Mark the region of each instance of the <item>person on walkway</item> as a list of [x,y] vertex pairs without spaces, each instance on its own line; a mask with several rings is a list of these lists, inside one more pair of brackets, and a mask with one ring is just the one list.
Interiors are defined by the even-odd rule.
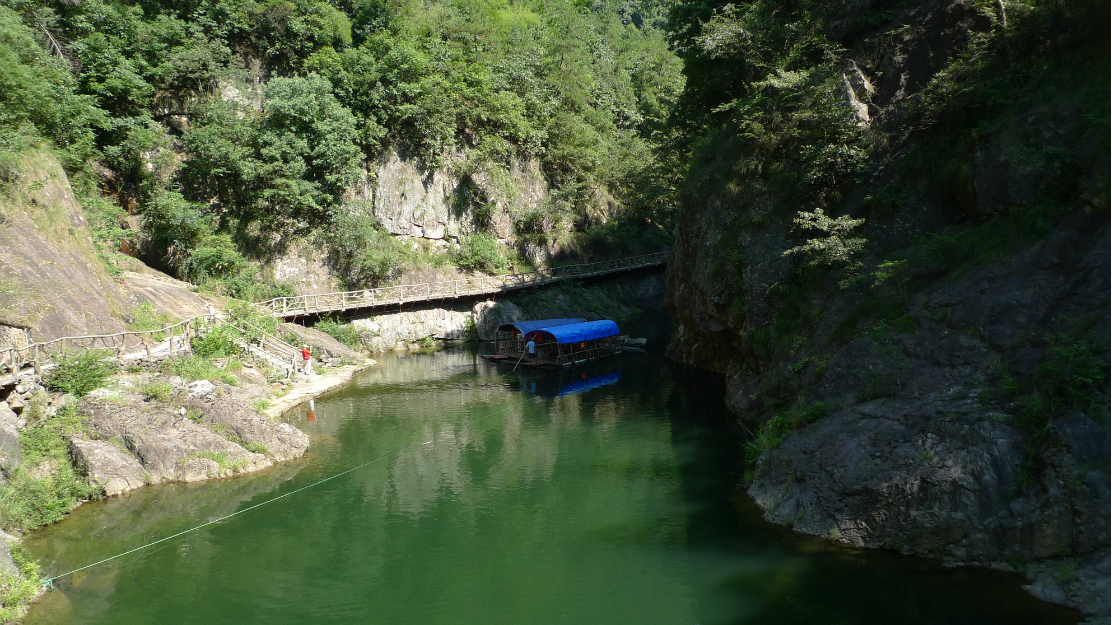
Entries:
[[303,373],[308,376],[312,374],[311,365],[312,360],[310,347],[308,344],[304,344],[301,351],[303,362]]
[[216,310],[215,306],[211,303],[206,302],[205,305],[208,316],[208,320],[210,325],[215,324],[216,314]]

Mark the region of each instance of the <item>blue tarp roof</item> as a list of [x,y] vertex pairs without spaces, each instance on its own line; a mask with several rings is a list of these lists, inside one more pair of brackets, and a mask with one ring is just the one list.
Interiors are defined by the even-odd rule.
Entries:
[[614,372],[595,376],[585,380],[574,382],[565,386],[560,389],[556,396],[559,397],[583,392],[606,385],[614,384],[619,380],[620,372]]
[[516,328],[521,334],[525,334],[534,330],[551,327],[582,323],[584,320],[580,318],[566,318],[562,319],[554,319],[531,321],[527,321],[511,322],[503,324],[499,327],[499,331],[507,331],[511,328]]
[[567,344],[603,338],[620,334],[617,324],[610,320],[595,321],[576,323],[567,325],[543,327],[532,332],[543,333],[551,336],[560,344]]

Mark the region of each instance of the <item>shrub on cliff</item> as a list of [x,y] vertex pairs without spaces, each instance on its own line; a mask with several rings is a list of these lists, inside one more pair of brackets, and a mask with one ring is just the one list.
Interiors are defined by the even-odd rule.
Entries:
[[349,347],[358,349],[362,344],[362,333],[352,324],[343,322],[338,319],[330,317],[325,317],[318,322],[314,327],[318,330],[324,332]]
[[104,354],[97,351],[88,351],[75,354],[64,355],[53,370],[48,373],[45,380],[46,386],[51,390],[81,397],[102,386],[109,376],[115,371],[115,367],[104,360]]
[[338,219],[329,241],[331,262],[338,271],[345,286],[349,288],[375,287],[396,277],[404,255],[399,246],[374,217],[348,214]]
[[452,260],[460,267],[467,270],[494,273],[505,269],[507,265],[507,260],[502,246],[493,235],[486,233],[477,233],[463,236],[460,241],[459,249],[454,251],[451,256]]

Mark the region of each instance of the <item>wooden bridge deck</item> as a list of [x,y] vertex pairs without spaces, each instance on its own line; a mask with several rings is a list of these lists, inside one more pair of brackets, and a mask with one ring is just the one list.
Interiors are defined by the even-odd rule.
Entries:
[[285,318],[420,302],[437,301],[492,294],[546,285],[575,278],[585,278],[665,264],[671,256],[671,251],[594,263],[564,266],[529,273],[467,278],[432,283],[390,286],[344,292],[277,298],[255,304],[277,317]]

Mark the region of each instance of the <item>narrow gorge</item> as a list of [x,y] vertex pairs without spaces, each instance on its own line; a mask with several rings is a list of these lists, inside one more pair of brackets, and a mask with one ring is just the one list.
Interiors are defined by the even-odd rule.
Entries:
[[[0,0],[0,622],[55,623],[235,622],[414,622],[801,623],[1109,623],[1112,305],[1110,246],[1109,5],[1088,0],[753,0]],[[559,318],[612,320],[648,346],[598,363],[544,372],[488,361],[500,324]],[[586,277],[576,267],[650,257],[655,264]],[[311,296],[341,303],[292,313],[269,306]],[[451,294],[431,285],[485,283],[518,285]],[[385,304],[376,296],[424,288],[427,295]],[[564,276],[539,286],[524,276]]]

